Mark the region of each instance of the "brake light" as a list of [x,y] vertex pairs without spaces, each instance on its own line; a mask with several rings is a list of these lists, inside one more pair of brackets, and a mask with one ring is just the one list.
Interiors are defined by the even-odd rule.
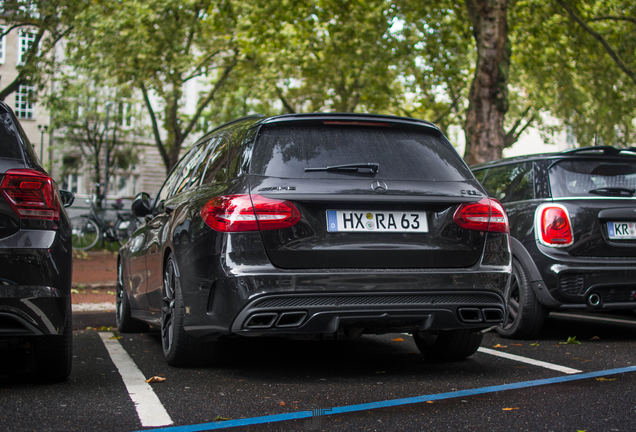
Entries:
[[536,231],[540,242],[546,246],[557,247],[565,247],[573,244],[573,238],[572,227],[567,209],[561,205],[557,204],[547,204],[538,207],[535,215]]
[[32,219],[59,220],[60,204],[56,188],[51,178],[39,171],[28,169],[7,170],[0,186],[0,191],[12,208],[21,218]]
[[509,229],[508,218],[501,204],[498,200],[491,198],[484,198],[477,202],[461,204],[456,210],[454,214],[453,219],[458,225],[465,229],[490,232],[509,233]]
[[300,220],[300,213],[292,202],[267,198],[259,195],[229,195],[215,198],[205,204],[201,211],[201,215],[206,224],[216,231],[225,232],[236,232],[280,229],[291,227]]

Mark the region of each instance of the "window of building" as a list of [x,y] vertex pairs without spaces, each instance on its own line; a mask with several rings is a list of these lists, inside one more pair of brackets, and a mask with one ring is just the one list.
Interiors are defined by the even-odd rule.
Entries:
[[[1,64],[5,63],[6,47],[6,36],[2,36],[1,38],[0,36],[0,64]],[[4,26],[0,26],[0,34],[3,34],[5,30],[6,32],[6,27]]]
[[77,194],[79,190],[79,178],[78,174],[70,174],[63,178],[61,186],[61,189],[69,191],[74,193]]
[[30,100],[34,91],[34,86],[24,85],[20,85],[18,90],[15,94],[15,113],[18,118],[27,119],[34,119],[34,104]]
[[119,110],[121,121],[120,125],[124,128],[129,128],[133,127],[133,122],[134,118],[133,115],[134,111],[133,106],[129,103],[123,103],[123,102],[119,104]]
[[34,42],[37,34],[33,31],[27,30],[20,30],[18,33],[18,64],[23,65],[26,59],[26,54],[31,46]]

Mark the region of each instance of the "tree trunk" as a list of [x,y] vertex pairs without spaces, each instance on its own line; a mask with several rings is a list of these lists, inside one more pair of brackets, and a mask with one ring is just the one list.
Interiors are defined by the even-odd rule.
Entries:
[[464,158],[469,165],[501,158],[505,140],[505,134],[503,124],[508,105],[508,93],[507,89],[511,50],[508,34],[507,14],[508,0],[464,0],[472,23],[477,49],[477,64],[469,95],[469,107],[467,112],[465,125],[466,143]]

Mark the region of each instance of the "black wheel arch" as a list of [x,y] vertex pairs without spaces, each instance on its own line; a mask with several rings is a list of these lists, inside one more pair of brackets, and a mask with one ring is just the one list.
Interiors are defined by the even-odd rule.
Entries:
[[534,261],[525,246],[518,240],[511,236],[510,239],[513,258],[518,260],[525,270],[531,286],[539,302],[546,307],[550,309],[554,309],[560,307],[562,303],[556,300],[550,293]]

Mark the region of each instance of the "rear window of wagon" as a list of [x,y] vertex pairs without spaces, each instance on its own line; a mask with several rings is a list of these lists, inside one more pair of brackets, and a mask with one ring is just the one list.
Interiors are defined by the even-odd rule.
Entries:
[[[452,146],[447,140],[419,130],[362,126],[303,125],[265,128],[261,130],[255,144],[250,169],[250,174],[272,177],[295,178],[340,178],[363,177],[388,180],[427,181],[460,181],[474,177]],[[357,163],[379,163],[378,173],[372,175],[365,171],[357,172],[330,171],[305,172],[305,168],[316,168]]]

